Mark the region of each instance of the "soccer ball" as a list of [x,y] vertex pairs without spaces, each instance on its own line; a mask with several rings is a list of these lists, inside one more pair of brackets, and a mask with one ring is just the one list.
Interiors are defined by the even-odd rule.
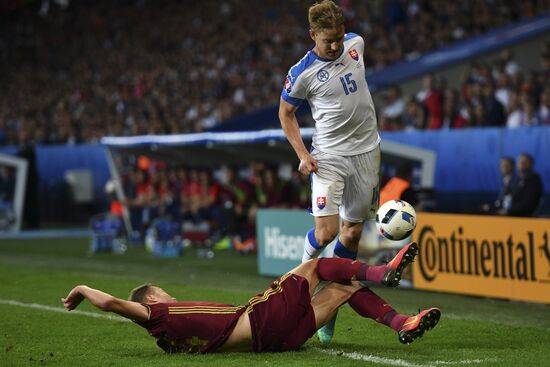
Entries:
[[413,207],[405,201],[401,200],[390,200],[382,205],[378,210],[376,216],[376,224],[380,234],[389,239],[397,241],[406,238],[411,235],[416,226],[416,213]]

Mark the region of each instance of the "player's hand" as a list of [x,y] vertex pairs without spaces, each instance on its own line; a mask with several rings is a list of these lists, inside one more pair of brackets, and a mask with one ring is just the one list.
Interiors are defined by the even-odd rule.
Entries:
[[318,164],[316,160],[309,153],[308,155],[303,158],[305,159],[301,159],[300,162],[298,169],[301,173],[305,175],[309,175],[312,171],[313,172],[317,173],[318,169]]
[[80,289],[81,286],[77,286],[70,291],[66,298],[62,298],[61,300],[63,303],[65,308],[70,311],[74,309],[84,300],[84,296],[81,294]]

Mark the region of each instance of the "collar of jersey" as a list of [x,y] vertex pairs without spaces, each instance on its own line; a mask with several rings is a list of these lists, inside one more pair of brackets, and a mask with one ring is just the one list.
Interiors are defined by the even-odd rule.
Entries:
[[314,58],[320,61],[327,62],[332,62],[338,60],[342,55],[344,51],[344,45],[342,45],[340,52],[340,53],[336,59],[328,59],[319,57],[314,51],[313,47],[310,51]]

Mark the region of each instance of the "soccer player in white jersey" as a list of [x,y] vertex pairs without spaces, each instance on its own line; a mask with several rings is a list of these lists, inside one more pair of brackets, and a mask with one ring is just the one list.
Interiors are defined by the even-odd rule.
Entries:
[[[315,218],[315,227],[306,234],[302,263],[316,257],[321,251],[339,235],[335,245],[334,256],[355,259],[364,221],[374,219],[379,200],[380,137],[378,133],[374,105],[366,82],[363,55],[365,43],[362,37],[353,33],[345,33],[343,10],[331,0],[325,0],[310,6],[308,16],[311,37],[316,46],[288,71],[280,101],[279,116],[283,130],[300,160],[299,171],[303,174],[310,174],[312,187],[312,213]],[[301,136],[295,112],[304,100],[308,100],[315,123],[311,153],[306,149]],[[317,333],[322,342],[330,342],[334,331],[334,319]]]

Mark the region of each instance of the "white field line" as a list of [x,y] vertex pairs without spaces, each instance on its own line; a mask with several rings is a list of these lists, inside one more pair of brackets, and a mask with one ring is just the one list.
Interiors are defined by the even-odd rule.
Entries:
[[3,304],[28,308],[36,309],[54,312],[61,313],[68,315],[80,315],[97,318],[107,319],[117,321],[129,322],[130,320],[114,315],[92,312],[76,310],[68,311],[65,308],[32,303],[25,303],[14,300],[10,300],[0,299],[0,304]]
[[425,364],[420,364],[411,362],[401,359],[389,358],[371,355],[367,355],[355,352],[346,352],[328,349],[323,349],[314,347],[312,348],[308,348],[319,352],[334,356],[343,357],[354,360],[369,362],[376,364],[405,367],[433,367],[449,365],[472,365],[498,361],[494,358],[478,359],[469,359],[453,361],[453,360],[446,361],[440,360],[432,361]]
[[433,365],[449,365],[462,364],[466,365],[477,364],[492,362],[498,362],[498,358],[486,358],[484,359],[469,359],[457,361],[444,361],[438,360],[433,362],[429,362]]
[[[343,357],[354,360],[369,362],[376,364],[404,367],[433,367],[451,365],[465,365],[480,364],[488,362],[495,362],[498,360],[493,358],[479,359],[470,359],[454,361],[452,360],[447,361],[439,360],[433,361],[426,364],[420,364],[414,363],[401,359],[389,358],[371,355],[367,355],[355,352],[352,353],[328,349],[323,349],[314,347],[308,349],[334,356]],[[116,321],[129,322],[131,321],[121,317],[108,314],[76,310],[70,312],[63,308],[33,303],[25,303],[14,300],[10,300],[0,299],[0,304],[15,306],[53,312],[62,313],[66,315],[79,315]]]

